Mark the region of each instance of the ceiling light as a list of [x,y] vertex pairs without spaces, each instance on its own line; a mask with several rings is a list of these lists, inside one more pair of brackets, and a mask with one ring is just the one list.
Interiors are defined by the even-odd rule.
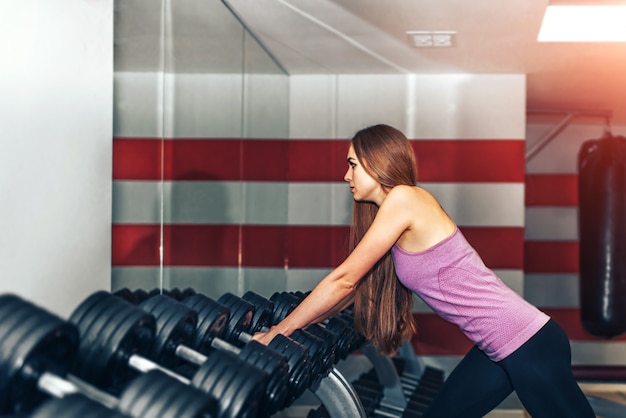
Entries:
[[538,42],[621,42],[626,41],[626,1],[553,1],[547,7],[539,33]]
[[455,45],[455,38],[456,32],[452,31],[407,31],[406,33],[414,47],[451,47]]

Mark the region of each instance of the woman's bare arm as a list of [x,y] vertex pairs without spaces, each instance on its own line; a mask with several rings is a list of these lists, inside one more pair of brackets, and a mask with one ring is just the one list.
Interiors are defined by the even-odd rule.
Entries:
[[410,225],[410,212],[405,209],[402,193],[390,193],[381,206],[374,221],[361,241],[344,262],[322,279],[309,295],[280,323],[272,327],[269,332],[255,335],[255,339],[266,344],[270,342],[277,334],[289,335],[294,331],[325,319],[337,313],[351,304],[354,299],[356,287],[359,281],[394,244],[400,236]]

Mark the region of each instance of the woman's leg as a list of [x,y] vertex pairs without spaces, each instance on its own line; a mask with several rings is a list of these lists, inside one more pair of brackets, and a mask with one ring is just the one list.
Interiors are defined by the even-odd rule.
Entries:
[[596,417],[586,397],[578,385],[573,375],[571,367],[571,351],[568,338],[559,325],[551,319],[539,332],[512,354],[500,363],[508,373],[517,394],[524,406],[533,418],[586,417]]
[[422,418],[448,418],[461,417],[465,418],[482,417],[497,406],[512,392],[513,388],[506,373],[498,364],[493,362],[479,348],[473,347],[448,377]]

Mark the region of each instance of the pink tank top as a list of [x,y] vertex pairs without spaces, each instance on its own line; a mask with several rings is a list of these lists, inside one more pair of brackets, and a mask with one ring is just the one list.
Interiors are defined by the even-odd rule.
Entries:
[[429,249],[415,253],[406,251],[396,245],[391,248],[397,275],[400,281],[424,300],[431,309],[444,319],[453,323],[493,361],[500,361],[512,353],[534,335],[550,318],[509,288],[489,269],[485,265],[480,257],[467,241],[457,227],[454,233]]

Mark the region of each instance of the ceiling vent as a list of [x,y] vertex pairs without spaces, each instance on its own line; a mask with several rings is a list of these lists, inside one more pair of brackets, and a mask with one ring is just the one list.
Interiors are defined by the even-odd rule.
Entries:
[[406,33],[412,45],[413,46],[418,48],[427,47],[450,47],[455,46],[455,42],[456,32],[452,31],[407,31]]

